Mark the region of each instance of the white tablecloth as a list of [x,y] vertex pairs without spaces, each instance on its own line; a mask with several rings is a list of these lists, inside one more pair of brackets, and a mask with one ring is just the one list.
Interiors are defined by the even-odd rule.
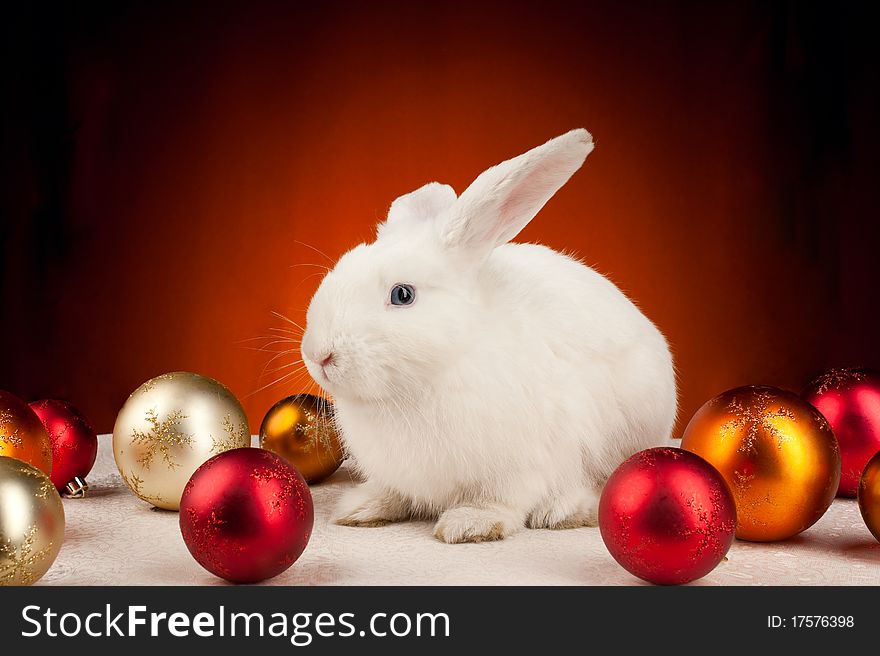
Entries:
[[[328,520],[338,494],[353,484],[344,465],[331,479],[312,488],[315,508],[315,525],[311,542],[298,562],[266,585],[612,585],[643,584],[616,564],[605,549],[597,528],[551,531],[526,529],[501,542],[447,546],[433,538],[429,522],[410,522],[378,528],[340,527]],[[55,563],[39,585],[209,585],[226,583],[201,568],[188,552],[179,533],[177,513],[155,509],[131,494],[116,471],[109,436],[101,436],[97,464],[88,478],[91,488],[88,498],[63,500],[67,519],[65,542]],[[696,585],[880,584],[880,545],[864,526],[855,500],[838,499],[815,526],[791,540],[767,545],[735,541],[726,561]]]

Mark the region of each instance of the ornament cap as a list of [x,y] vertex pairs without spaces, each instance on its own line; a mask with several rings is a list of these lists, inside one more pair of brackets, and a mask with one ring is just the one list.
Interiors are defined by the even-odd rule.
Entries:
[[65,498],[82,498],[88,495],[89,485],[83,478],[76,476],[75,478],[67,483],[62,491],[62,496]]

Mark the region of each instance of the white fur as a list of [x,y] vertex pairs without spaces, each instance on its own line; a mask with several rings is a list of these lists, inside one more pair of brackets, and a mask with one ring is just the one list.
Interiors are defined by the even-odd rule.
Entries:
[[[340,501],[338,523],[371,526],[415,516],[438,517],[434,535],[448,543],[500,539],[524,526],[558,528],[596,524],[597,498],[606,479],[621,461],[640,449],[667,443],[676,412],[676,386],[671,356],[663,335],[610,281],[578,261],[540,245],[508,243],[582,164],[594,145],[586,130],[575,130],[481,174],[457,200],[452,188],[434,182],[395,201],[375,243],[361,244],[343,256],[321,284],[310,304],[301,352],[311,374],[334,398],[337,420],[347,451],[367,481]],[[416,302],[407,307],[391,306],[388,294],[397,282],[415,286]],[[323,368],[318,364],[332,351],[334,359]]]

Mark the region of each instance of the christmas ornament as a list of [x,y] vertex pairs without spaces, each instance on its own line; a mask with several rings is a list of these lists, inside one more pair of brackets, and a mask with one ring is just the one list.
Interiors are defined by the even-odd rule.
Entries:
[[861,476],[858,491],[858,502],[861,514],[867,526],[875,538],[880,542],[880,451],[870,459]]
[[73,496],[80,490],[85,493],[84,479],[91,470],[96,460],[98,444],[96,432],[85,417],[73,406],[63,401],[52,399],[31,402],[30,407],[39,417],[47,431],[52,445],[52,470],[50,478],[55,486],[66,495]]
[[184,487],[194,471],[210,457],[228,450],[250,445],[251,439],[247,418],[239,402],[225,386],[213,379],[186,372],[174,372],[156,377],[143,384],[132,393],[119,412],[113,431],[113,445],[115,460],[124,481],[138,497],[160,508],[177,510]]
[[0,456],[0,585],[30,585],[42,577],[52,565],[61,547],[64,535],[65,519],[63,507],[59,494],[48,476],[37,467],[16,458]]
[[52,445],[48,434],[40,419],[26,403],[10,393],[0,390],[0,456],[7,456],[20,459],[33,465],[49,475],[52,470]]
[[279,456],[262,449],[244,448],[226,452],[210,459],[195,472],[185,488],[180,505],[180,525],[183,538],[190,552],[199,564],[215,575],[236,583],[257,582],[280,574],[296,561],[308,544],[313,524],[313,506],[309,488],[295,467]]
[[715,568],[724,557],[733,541],[736,524],[735,504],[730,491],[722,476],[707,462],[693,453],[670,447],[658,447],[639,452],[625,461],[611,476],[604,487],[599,506],[599,526],[602,537],[613,558],[631,573],[647,581],[658,584],[682,584],[704,576]]
[[793,393],[766,386],[748,386],[729,390],[704,404],[688,423],[680,446],[703,457],[722,474],[730,487],[736,502],[738,522],[736,537],[752,541],[770,541],[786,539],[808,528],[822,516],[833,500],[840,477],[840,454],[836,439],[827,421],[815,408]]
[[308,483],[315,483],[331,475],[340,465],[345,457],[334,425],[332,405],[323,398],[307,394],[301,394],[283,399],[274,405],[267,413],[262,422],[260,430],[260,445],[284,458],[296,467]]
[[855,497],[863,470],[868,461],[880,448],[880,373],[862,369],[840,369],[827,372],[812,382],[803,393],[804,398],[820,410],[831,425],[840,446],[842,467],[838,496]]

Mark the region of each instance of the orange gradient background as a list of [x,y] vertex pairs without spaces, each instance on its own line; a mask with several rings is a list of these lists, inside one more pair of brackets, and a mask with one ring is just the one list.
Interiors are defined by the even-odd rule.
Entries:
[[[282,372],[261,374],[272,354],[247,349],[282,324],[274,310],[301,324],[321,270],[300,264],[329,264],[315,249],[333,258],[371,236],[393,198],[435,179],[461,190],[483,169],[577,126],[588,128],[598,144],[586,165],[519,237],[574,252],[616,282],[666,334],[673,348],[680,377],[680,428],[703,402],[726,388],[755,382],[797,389],[826,366],[875,365],[880,361],[877,268],[878,95],[871,55],[877,52],[864,17],[786,3],[735,3],[728,7],[653,3],[265,2],[232,4],[113,3],[61,10],[19,9],[9,24],[9,105],[4,119],[0,387],[26,398],[64,397],[82,409],[100,431],[109,432],[125,397],[143,381],[165,371],[188,370],[218,378],[243,400],[254,431],[275,400],[311,386],[307,379],[264,387]],[[294,361],[297,355],[279,357],[268,368]]]

